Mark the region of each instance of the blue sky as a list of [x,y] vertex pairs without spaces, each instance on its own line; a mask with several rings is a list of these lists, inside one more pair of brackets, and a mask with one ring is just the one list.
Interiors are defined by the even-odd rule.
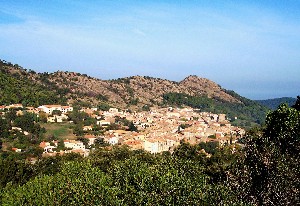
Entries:
[[253,99],[263,99],[287,96],[295,97],[300,94],[300,0],[268,0],[246,1],[214,0],[160,1],[153,0],[133,1],[126,0],[104,1],[52,0],[42,1],[31,0],[23,1],[15,1],[0,0],[0,58],[39,72],[51,72],[59,70],[79,72],[102,79],[109,79],[137,75],[145,75],[179,81],[192,74],[211,79],[227,89],[233,90],[243,96]]

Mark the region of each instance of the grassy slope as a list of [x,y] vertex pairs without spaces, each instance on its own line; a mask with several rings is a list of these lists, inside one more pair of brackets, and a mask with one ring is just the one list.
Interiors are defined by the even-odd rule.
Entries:
[[76,139],[76,136],[73,134],[72,129],[70,129],[71,124],[67,123],[45,123],[40,125],[45,128],[47,132],[46,131],[45,137],[52,136],[52,135],[57,138],[68,139]]

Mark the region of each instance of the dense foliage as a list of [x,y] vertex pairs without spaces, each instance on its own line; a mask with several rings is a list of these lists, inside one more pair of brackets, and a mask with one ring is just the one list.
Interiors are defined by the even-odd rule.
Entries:
[[6,104],[10,104],[21,103],[26,106],[38,106],[44,104],[65,103],[66,101],[63,95],[61,95],[54,90],[50,90],[50,89],[34,82],[25,77],[28,73],[24,71],[19,73],[9,74],[6,69],[8,67],[5,65],[0,68],[0,105]]
[[276,110],[268,114],[265,128],[254,129],[248,133],[243,156],[233,167],[229,182],[240,197],[255,205],[299,205],[300,201],[300,171],[299,167],[300,161],[300,109],[289,108],[285,103]]
[[[212,182],[207,168],[217,163],[212,160],[207,162],[205,156],[192,152],[197,151],[195,147],[184,144],[173,155],[167,154],[154,156],[142,151],[131,151],[124,147],[120,148],[116,147],[111,150],[101,149],[92,154],[88,159],[79,159],[71,161],[60,158],[51,158],[43,160],[33,165],[27,165],[23,163],[16,165],[11,164],[8,169],[14,167],[13,171],[20,170],[15,176],[8,179],[11,183],[7,184],[2,193],[2,204],[7,205],[125,205],[211,205],[218,202],[222,205],[242,204],[242,202],[236,198],[229,188],[224,185],[219,181]],[[10,162],[2,161],[2,169]],[[214,168],[214,172],[224,173],[219,169]],[[190,148],[190,152],[185,150]],[[3,176],[3,181],[7,180]]]
[[[154,155],[141,150],[132,151],[125,147],[112,147],[100,148],[91,153],[88,158],[82,158],[78,155],[59,157],[52,157],[40,160],[34,164],[28,164],[22,161],[15,161],[11,159],[5,158],[0,161],[2,190],[1,195],[2,205],[155,205],[298,205],[300,201],[300,172],[299,168],[300,158],[300,112],[299,107],[300,97],[293,109],[284,104],[277,109],[267,115],[265,127],[255,128],[249,131],[244,139],[245,144],[241,147],[237,145],[229,145],[222,147],[205,143],[193,146],[183,142],[172,154],[168,152]],[[202,149],[211,154],[211,157],[206,156]]]
[[[6,111],[4,117],[0,116],[0,137],[1,143],[6,144],[6,149],[2,152],[0,149],[0,154],[2,157],[11,156],[16,159],[24,159],[28,157],[41,156],[42,150],[38,145],[39,142],[41,142],[44,136],[45,130],[38,122],[38,118],[36,114],[26,112],[22,115],[17,115],[15,110]],[[12,151],[11,152],[12,148],[17,148],[22,150],[22,153],[17,153]]]
[[168,93],[163,95],[164,104],[169,105],[182,106],[184,105],[199,109],[203,111],[215,113],[223,113],[227,115],[232,120],[237,116],[242,122],[239,123],[240,126],[252,126],[248,123],[253,122],[260,124],[264,122],[265,116],[268,110],[267,108],[259,104],[254,101],[244,98],[232,91],[225,91],[228,93],[238,99],[242,103],[235,103],[227,102],[223,100],[215,98],[216,99],[209,98],[205,96],[191,96],[186,94],[180,93]]

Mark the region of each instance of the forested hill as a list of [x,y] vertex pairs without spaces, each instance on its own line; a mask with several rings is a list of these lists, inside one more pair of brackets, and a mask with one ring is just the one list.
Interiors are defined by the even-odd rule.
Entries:
[[100,108],[106,108],[111,106],[123,109],[127,108],[135,110],[147,110],[151,107],[182,106],[188,106],[202,110],[218,113],[224,113],[232,119],[238,118],[235,123],[241,126],[251,126],[250,122],[260,123],[264,121],[265,116],[268,109],[256,102],[240,96],[234,92],[223,88],[216,83],[208,79],[192,75],[179,82],[145,76],[135,76],[110,80],[101,80],[87,75],[74,72],[67,72],[59,71],[52,73],[36,73],[35,71],[22,68],[21,66],[4,61],[1,61],[1,91],[0,104],[21,103],[25,105],[33,105],[59,103],[61,104],[79,102],[85,106],[97,106]]
[[288,97],[281,97],[283,98],[278,98],[263,100],[254,100],[257,102],[273,110],[277,109],[278,106],[283,103],[287,103],[290,106],[295,104],[296,100],[296,98]]
[[60,94],[55,90],[50,90],[45,86],[35,81],[31,81],[28,77],[30,74],[25,71],[20,69],[16,70],[18,72],[11,73],[7,68],[7,66],[2,64],[0,68],[0,105],[5,105],[17,103],[21,103],[25,106],[38,106],[42,104],[53,104],[58,103],[62,104],[66,103],[66,99]]

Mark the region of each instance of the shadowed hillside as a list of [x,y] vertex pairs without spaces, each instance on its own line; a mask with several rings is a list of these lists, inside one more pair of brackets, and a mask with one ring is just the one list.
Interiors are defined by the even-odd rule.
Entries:
[[286,103],[291,106],[292,105],[294,105],[296,101],[296,98],[288,97],[281,97],[283,98],[278,98],[263,100],[254,100],[257,102],[273,110],[277,109],[278,106],[283,103]]

